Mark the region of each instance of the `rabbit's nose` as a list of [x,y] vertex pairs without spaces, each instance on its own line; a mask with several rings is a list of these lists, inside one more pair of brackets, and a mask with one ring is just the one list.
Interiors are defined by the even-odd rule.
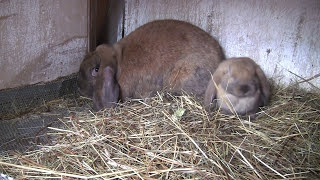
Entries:
[[240,89],[243,94],[245,94],[249,91],[250,87],[247,85],[242,85],[241,84]]

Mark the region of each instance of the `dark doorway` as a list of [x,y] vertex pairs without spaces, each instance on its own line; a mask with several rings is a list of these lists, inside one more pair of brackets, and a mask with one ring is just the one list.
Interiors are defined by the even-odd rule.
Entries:
[[93,51],[98,45],[103,44],[112,44],[116,43],[120,36],[122,37],[124,17],[125,0],[88,0],[88,16],[89,14],[88,23],[88,36],[89,40],[88,45],[88,50]]

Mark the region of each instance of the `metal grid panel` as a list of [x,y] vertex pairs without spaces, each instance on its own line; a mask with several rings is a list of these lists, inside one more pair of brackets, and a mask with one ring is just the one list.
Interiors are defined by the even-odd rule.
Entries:
[[34,85],[22,87],[23,88],[12,89],[0,91],[0,120],[9,119],[16,117],[23,114],[44,103],[52,100],[67,94],[74,93],[77,91],[77,86],[75,74],[56,81],[45,84]]

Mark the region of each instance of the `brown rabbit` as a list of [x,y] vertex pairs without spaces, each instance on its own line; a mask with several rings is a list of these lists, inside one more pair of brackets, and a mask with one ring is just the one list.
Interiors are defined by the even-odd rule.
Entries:
[[[206,32],[191,24],[182,21],[172,20],[158,20],[146,24],[140,27],[118,42],[113,46],[101,45],[97,47],[96,51],[88,55],[81,65],[79,75],[79,85],[81,93],[91,97],[93,94],[94,106],[96,110],[106,107],[109,107],[119,99],[124,100],[127,98],[142,98],[154,95],[157,91],[165,89],[177,94],[181,93],[182,90],[194,95],[203,97],[211,76],[210,73],[214,72],[218,65],[223,60],[223,52],[218,42]],[[119,92],[114,92],[116,85],[120,87]],[[96,75],[96,70],[100,65],[100,69]],[[106,78],[107,75],[114,78]]]
[[205,93],[204,100],[205,106],[208,108],[211,102],[215,99],[217,100],[215,103],[217,107],[220,107],[223,112],[228,114],[235,113],[235,112],[240,115],[249,115],[257,112],[259,107],[267,104],[270,94],[270,87],[267,78],[262,70],[253,60],[249,58],[242,57],[240,58],[231,58],[224,61],[219,65],[217,69],[214,73],[211,80]]
[[[105,45],[100,45],[102,46],[97,47],[95,51],[93,52],[88,53],[82,62],[80,66],[80,69],[78,75],[78,81],[79,91],[81,95],[86,96],[92,98],[93,96],[93,88],[97,77],[101,62],[102,59],[106,59],[104,51],[105,51],[104,46]],[[111,66],[114,68],[117,66],[115,64]]]

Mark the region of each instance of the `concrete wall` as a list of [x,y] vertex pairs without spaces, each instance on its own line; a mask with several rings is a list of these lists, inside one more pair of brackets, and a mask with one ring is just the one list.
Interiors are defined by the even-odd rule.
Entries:
[[0,0],[0,89],[5,89],[54,80],[59,77],[69,75],[78,71],[82,59],[85,54],[87,46],[87,0]]
[[[139,26],[152,20],[159,19],[176,19],[188,21],[200,27],[218,39],[225,51],[227,57],[242,56],[246,56],[250,57],[260,64],[267,76],[279,82],[287,84],[293,81],[302,80],[295,75],[297,75],[307,79],[320,74],[320,0],[314,0],[227,0],[137,0],[127,0],[125,8],[125,36]],[[320,87],[320,76],[310,81],[315,85]],[[308,83],[303,83],[302,87],[309,87]]]

